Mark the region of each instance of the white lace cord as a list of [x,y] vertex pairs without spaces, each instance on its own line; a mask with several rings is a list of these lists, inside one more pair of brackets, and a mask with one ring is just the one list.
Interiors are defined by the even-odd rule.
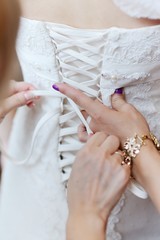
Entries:
[[[58,107],[56,113],[51,112],[47,112],[38,122],[34,131],[32,139],[29,153],[25,159],[23,160],[17,160],[13,157],[8,154],[3,144],[3,142],[0,138],[0,148],[3,154],[16,165],[23,165],[27,163],[29,163],[29,161],[32,155],[37,137],[38,137],[38,133],[39,133],[42,127],[48,123],[48,121],[52,120],[54,116],[58,113],[59,113],[59,109]],[[49,91],[45,90],[32,90],[34,91],[29,91],[35,96],[55,97],[59,97],[63,98],[67,96],[65,96],[59,92],[55,92],[52,90]],[[69,100],[73,108],[85,126],[88,132],[88,134],[92,132],[89,127],[88,123],[85,120],[79,109],[75,103],[70,99]],[[73,127],[71,131],[75,132],[75,129]],[[70,150],[66,148],[65,151],[69,151]],[[75,147],[75,151],[79,149]],[[65,135],[65,132],[63,132],[63,135]],[[71,129],[68,129],[69,131],[69,133]],[[72,130],[74,129],[74,131]]]
[[[50,37],[55,47],[56,51],[56,58],[59,70],[59,74],[61,81],[81,90],[85,93],[91,97],[98,98],[99,94],[99,91],[92,88],[99,84],[100,76],[100,72],[97,71],[97,66],[102,64],[102,53],[100,53],[105,44],[103,40],[102,44],[98,41],[102,40],[102,33],[97,35],[93,37],[89,36],[83,39],[84,40],[75,39],[74,33],[72,30],[69,34],[64,32],[62,33],[57,29],[48,29]],[[72,100],[67,98],[68,104],[65,101],[63,104],[64,110],[60,119],[60,123],[59,146],[58,153],[59,151],[60,166],[62,173],[62,182],[66,182],[69,178],[71,170],[71,165],[73,164],[76,152],[83,146],[76,137],[77,133],[77,125],[76,127],[74,119],[77,113],[79,118],[86,128],[88,134],[92,133],[86,120],[85,120],[78,107]],[[81,77],[83,76],[84,81],[78,82],[78,77],[78,73]],[[97,47],[91,45],[97,40],[99,43]],[[70,110],[68,103],[71,105],[75,111]]]
[[148,197],[148,195],[144,188],[133,179],[131,180],[130,181],[130,182],[128,186],[128,188],[132,193],[138,197],[143,199],[147,199]]
[[14,164],[19,165],[23,165],[27,163],[29,163],[29,161],[32,155],[34,148],[36,140],[38,136],[38,134],[43,126],[47,123],[48,123],[48,121],[52,120],[55,115],[56,114],[59,112],[59,108],[57,112],[57,113],[49,112],[46,113],[40,120],[37,124],[37,125],[34,131],[32,139],[30,148],[29,153],[25,159],[23,160],[16,160],[16,158],[11,156],[11,155],[8,154],[3,144],[3,142],[4,141],[0,140],[0,148],[2,152],[7,158],[7,159],[11,160]]
[[[30,150],[28,155],[23,161],[19,160],[17,160],[13,157],[8,154],[4,146],[3,145],[1,139],[0,142],[0,147],[2,152],[8,159],[12,160],[14,164],[19,165],[23,165],[29,162],[33,152],[36,140],[38,136],[38,134],[41,129],[48,121],[52,120],[56,113],[48,112],[41,118],[36,127],[32,138]],[[131,180],[129,184],[128,189],[135,195],[140,198],[145,199],[149,196],[148,195],[144,189],[134,180]],[[35,90],[30,92],[35,95],[34,96],[57,97],[61,97],[62,98],[66,97],[66,96],[58,92],[54,92],[53,90],[48,91],[46,90]],[[81,112],[77,106],[71,99],[67,98],[73,108],[82,122],[85,126],[88,133],[88,134],[92,133],[87,122],[81,113]],[[78,151],[80,147],[80,145],[79,144],[75,145],[77,144],[72,145],[73,140],[71,138],[71,144],[65,145],[60,145],[59,148],[59,152],[61,152]],[[60,137],[77,133],[77,128],[73,127],[69,127],[71,128],[66,128],[61,130]],[[61,161],[60,163],[60,167],[63,168],[72,164],[73,164],[75,156],[69,157],[71,158],[66,158],[65,161]],[[72,169],[68,168],[66,173],[63,176],[63,180],[65,183],[68,179],[70,175],[71,170]],[[70,119],[70,113],[66,116],[63,115],[61,119],[61,123],[66,122],[69,117]],[[59,112],[59,108],[58,107],[57,112],[58,113]]]
[[[29,161],[32,155],[34,148],[36,140],[41,129],[48,121],[52,120],[55,115],[55,114],[59,113],[59,109],[58,107],[56,113],[51,112],[47,112],[39,121],[37,124],[35,129],[33,135],[29,152],[27,156],[24,160],[17,160],[16,161],[17,157],[10,156],[7,152],[2,140],[0,140],[0,148],[2,152],[7,158],[7,159],[11,160],[14,164],[19,165],[23,165],[27,163],[29,163]],[[60,97],[60,93],[51,91],[39,90],[35,90],[33,91],[29,91],[35,96],[39,96]]]
[[[63,81],[83,91],[89,95],[93,96],[98,98],[99,93],[90,87],[100,84],[99,83],[100,73],[94,73],[88,72],[97,67],[97,64],[101,64],[102,59],[101,55],[98,51],[105,45],[103,44],[99,45],[99,47],[94,47],[87,45],[87,41],[85,38],[83,44],[81,42],[77,45],[80,47],[84,46],[85,52],[80,53],[76,54],[72,51],[68,52],[72,55],[65,57],[65,63],[63,66],[63,61],[60,60],[58,53],[60,49],[69,48],[70,44],[75,42],[70,40],[68,44],[66,37],[65,39],[65,43],[61,44],[59,49],[56,44],[56,42],[54,43],[57,48],[57,52],[56,57],[59,64],[59,72],[61,76]],[[61,181],[66,182],[70,175],[71,169],[71,165],[73,164],[75,156],[75,152],[80,149],[82,145],[77,140],[72,138],[71,135],[77,134],[77,127],[73,126],[74,127],[70,127],[61,128],[60,133],[60,141],[65,139],[65,144],[59,144],[59,157],[62,153],[63,161],[60,161],[60,167],[63,171],[64,168],[65,175],[64,173]],[[38,123],[33,134],[30,150],[28,156],[22,161],[17,161],[12,157],[8,155],[2,143],[1,148],[4,154],[16,164],[21,165],[28,163],[32,155],[36,139],[41,128],[49,121],[53,118],[56,113],[46,113]],[[69,112],[65,114],[60,117],[60,125],[66,123],[72,120],[75,117],[76,113],[86,127],[88,134],[92,133],[87,122],[84,118],[76,104],[72,100],[67,98],[69,102],[74,110]],[[33,93],[37,96],[61,97],[62,99],[66,98],[64,95],[58,92],[43,90],[34,90]],[[132,182],[129,188],[131,192],[138,196],[145,199],[147,195],[145,191],[143,191],[142,187],[137,184]],[[79,83],[69,79],[75,76],[77,72],[85,76],[89,80]],[[83,60],[85,59],[84,64],[81,68],[77,68],[73,67],[71,63],[75,62],[75,58]],[[97,54],[101,60],[92,61],[91,58],[95,54]],[[64,77],[60,66],[67,70],[67,76]],[[88,40],[89,43],[93,42],[99,38],[98,36],[95,40],[94,38]],[[92,49],[91,53],[87,52]],[[83,58],[82,55],[88,57]],[[57,109],[57,113],[59,113],[59,109]],[[52,41],[56,41],[53,38]],[[86,65],[89,63],[91,65]]]
[[[100,53],[100,49],[104,47],[104,43],[99,43],[97,47],[91,45],[105,36],[101,35],[96,37],[88,38],[81,39],[80,41],[75,38],[73,31],[69,34],[64,32],[62,34],[60,29],[48,29],[51,37],[52,41],[56,48],[56,58],[58,63],[59,69],[59,74],[61,77],[62,81],[75,87],[79,89],[88,94],[97,98],[101,101],[98,97],[100,93],[91,88],[91,87],[95,85],[99,86],[99,81],[102,73],[95,73],[94,71],[97,67],[98,64],[102,65],[102,61],[104,52]],[[79,142],[72,138],[71,137],[72,133],[73,135],[77,132],[73,132],[77,129],[69,128],[63,128],[63,124],[64,124],[74,118],[74,114],[73,112],[69,114],[63,115],[59,118],[64,120],[61,123],[62,127],[60,131],[60,143],[58,153],[59,151],[59,157],[63,159],[63,161],[60,161],[60,167],[63,173],[62,176],[62,180],[63,182],[67,181],[70,175],[71,169],[71,165],[74,161],[74,154],[76,149],[80,148]],[[141,198],[147,198],[147,194],[143,188],[137,183],[130,181],[129,189],[132,193]],[[88,134],[90,131],[89,126],[87,127],[86,121],[83,116],[79,115],[79,111],[76,105],[73,101],[69,99],[69,102],[73,107],[83,123],[86,127]],[[77,73],[83,76],[85,76],[86,80],[78,84],[76,75]],[[77,67],[75,63],[78,59],[82,62],[80,67]],[[92,59],[96,54],[98,58],[96,61]]]

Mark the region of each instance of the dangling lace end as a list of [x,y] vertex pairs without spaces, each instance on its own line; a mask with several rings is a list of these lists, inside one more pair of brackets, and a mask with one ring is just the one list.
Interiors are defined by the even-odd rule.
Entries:
[[148,198],[148,194],[147,193],[142,186],[137,183],[134,179],[132,179],[129,184],[128,188],[132,193],[138,197],[143,199],[147,199]]

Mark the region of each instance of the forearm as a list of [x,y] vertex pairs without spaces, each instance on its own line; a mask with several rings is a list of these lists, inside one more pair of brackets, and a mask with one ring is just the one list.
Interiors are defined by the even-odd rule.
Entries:
[[67,235],[67,240],[105,240],[106,231],[105,226],[101,224],[99,220],[83,218],[83,216],[80,218],[75,218],[69,217],[67,223],[67,227],[66,231]]
[[145,188],[153,202],[159,211],[160,212],[160,164],[160,155],[151,141],[147,140],[149,141],[145,141],[145,147],[144,145],[134,161],[133,166],[133,174],[139,183]]

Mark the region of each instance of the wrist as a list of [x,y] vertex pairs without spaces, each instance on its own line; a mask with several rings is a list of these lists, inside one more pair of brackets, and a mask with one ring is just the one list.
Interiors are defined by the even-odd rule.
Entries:
[[83,239],[92,240],[103,240],[105,239],[106,227],[106,223],[100,218],[94,215],[84,215],[80,214],[82,215],[69,215],[67,222],[67,240],[79,240]]
[[158,165],[160,164],[160,160],[159,153],[155,147],[152,141],[148,140],[146,140],[145,143],[144,147],[143,145],[139,153],[134,160],[132,169],[132,173],[136,180],[147,190],[148,184],[152,178],[155,171],[155,168],[158,163]]

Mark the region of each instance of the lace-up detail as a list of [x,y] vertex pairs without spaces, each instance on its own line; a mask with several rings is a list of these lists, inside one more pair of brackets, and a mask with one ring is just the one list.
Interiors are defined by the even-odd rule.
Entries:
[[[56,46],[56,56],[57,62],[59,69],[59,73],[61,81],[69,84],[83,91],[93,97],[98,97],[99,93],[98,85],[100,80],[101,73],[100,72],[104,51],[104,47],[103,32],[93,36],[89,34],[83,38],[79,39],[79,36],[75,35],[72,30],[72,33],[63,31],[63,33],[54,28],[55,29],[49,29],[49,33],[54,45]],[[60,163],[60,167],[62,171],[62,180],[63,182],[67,181],[70,175],[71,170],[71,166],[74,161],[76,151],[80,149],[82,145],[77,138],[77,130],[79,119],[77,122],[77,115],[70,103],[70,100],[66,98],[62,100],[62,114],[60,118],[59,148],[58,149]],[[81,82],[78,82],[79,78],[81,78]],[[81,35],[81,31],[79,34]]]
[[[77,129],[79,121],[75,113],[79,114],[78,107],[71,101],[58,93],[50,90],[53,83],[59,81],[68,82],[92,96],[97,97],[99,88],[95,85],[101,81],[101,93],[105,87],[103,94],[104,98],[109,97],[117,86],[124,86],[127,101],[135,105],[135,107],[143,113],[149,123],[151,129],[155,134],[160,131],[159,118],[160,120],[159,95],[160,83],[159,78],[160,74],[158,73],[160,56],[159,45],[159,39],[160,27],[145,28],[137,30],[130,30],[114,28],[103,30],[83,30],[72,28],[66,25],[51,23],[47,23],[25,19],[21,19],[21,26],[17,46],[18,54],[22,68],[25,81],[33,83],[37,88],[35,95],[46,96],[41,98],[40,103],[35,109],[30,109],[22,108],[18,109],[13,126],[9,150],[13,156],[19,156],[19,159],[24,160],[25,155],[29,152],[32,136],[37,136],[33,151],[30,158],[32,165],[24,164],[19,168],[12,165],[8,173],[8,177],[12,185],[12,189],[17,207],[13,204],[9,204],[12,211],[14,209],[15,215],[22,203],[24,208],[20,208],[25,220],[25,225],[34,221],[38,227],[32,230],[33,236],[39,236],[39,239],[47,239],[65,240],[65,224],[67,216],[67,206],[64,185],[60,183],[59,169],[57,167],[57,160],[60,165],[64,184],[68,178],[75,153],[79,149],[81,145],[76,137]],[[145,235],[145,239],[151,239],[155,233],[155,226],[159,220],[159,215],[155,219],[155,214],[151,209],[151,205],[148,200],[142,202],[130,195],[128,199],[125,196],[125,207],[123,210],[124,198],[119,202],[112,214],[108,226],[108,239],[117,240],[124,239],[142,239]],[[7,213],[6,221],[10,222],[6,228],[15,229],[17,225],[23,230],[23,223],[21,218],[15,226],[14,213],[10,220]],[[8,210],[8,199],[10,199],[10,185],[7,181],[3,181],[7,183],[4,187],[5,191],[8,187],[8,195],[3,200],[5,206]],[[32,221],[28,218],[29,214],[25,207],[32,201],[35,205],[29,207],[32,213]],[[153,214],[154,218],[149,222],[150,228],[150,234],[148,234],[148,221],[147,216]],[[13,237],[18,240],[22,237],[20,237],[11,232]],[[118,82],[110,81],[110,77],[114,79],[116,75]],[[157,226],[157,234],[155,239],[159,238],[159,229]],[[46,114],[42,120],[40,125],[37,121]],[[128,215],[125,213],[129,208],[132,213]],[[24,186],[26,194],[22,194],[22,186]],[[57,159],[57,143],[58,143],[59,158]],[[100,74],[106,75],[100,81]],[[23,236],[28,236],[25,228]],[[142,216],[137,218],[136,211]],[[48,121],[41,129],[42,123]],[[39,222],[42,215],[43,223]],[[40,201],[40,207],[36,202]],[[126,220],[125,224],[122,223],[125,218]],[[2,240],[8,237],[2,236]],[[134,234],[131,233],[134,227]],[[128,221],[131,215],[132,219]],[[106,100],[105,104],[109,104]],[[20,169],[18,173],[16,169]],[[127,224],[127,228],[123,227]]]

